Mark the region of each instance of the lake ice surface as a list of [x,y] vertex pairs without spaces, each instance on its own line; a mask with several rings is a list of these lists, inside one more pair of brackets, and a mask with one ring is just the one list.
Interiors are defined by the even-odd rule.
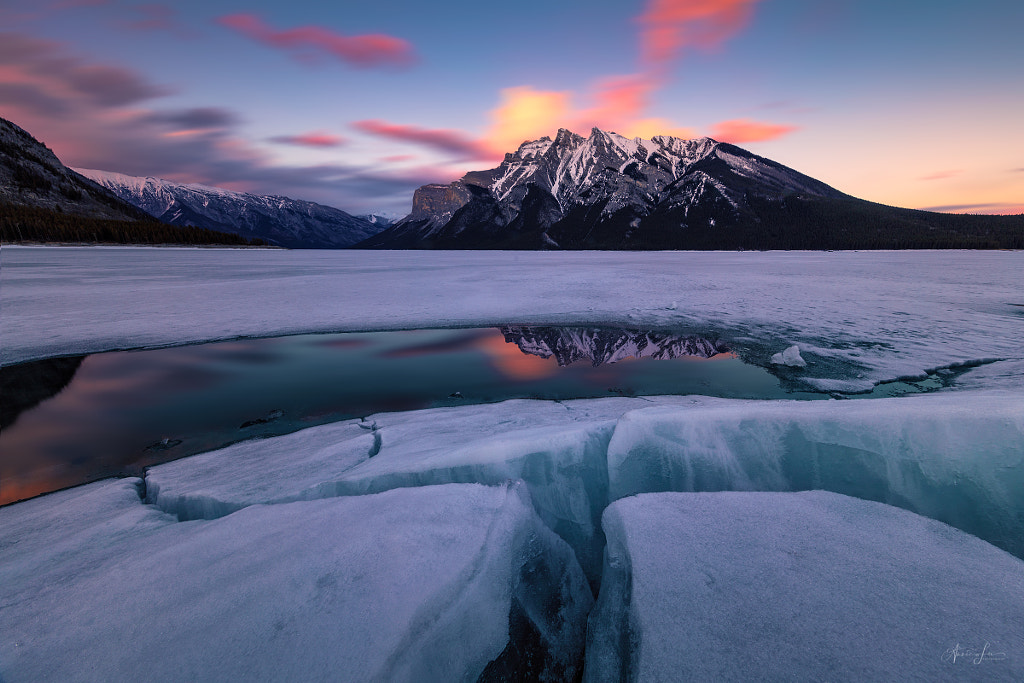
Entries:
[[788,375],[823,390],[867,390],[880,381],[919,376],[932,369],[997,359],[985,385],[1018,385],[1024,370],[1024,252],[994,251],[857,252],[439,252],[308,251],[5,246],[0,251],[0,293],[4,322],[0,335],[0,366],[45,357],[233,338],[320,332],[527,324],[600,324],[690,331],[724,339],[746,361],[769,367],[771,357],[795,345],[807,366],[787,368]]
[[[1024,655],[1020,600],[1024,562],[991,543],[1020,551],[1024,466],[1024,301],[1020,301],[1024,254],[1013,252],[717,253],[374,253],[3,247],[1,363],[56,355],[288,333],[519,323],[606,324],[684,329],[725,338],[745,359],[763,365],[795,345],[806,366],[775,366],[783,377],[829,390],[867,390],[875,383],[966,363],[998,360],[965,373],[948,391],[914,397],[806,403],[677,397],[503,404],[381,415],[234,446],[154,468],[145,479],[100,482],[0,508],[0,676],[4,681],[151,678],[286,677],[303,665],[306,678],[372,679],[381,672],[418,680],[492,680],[526,670],[565,678],[579,665],[580,635],[590,612],[586,677],[595,681],[632,668],[654,678],[705,665],[749,679],[769,669],[788,679],[864,676],[1020,680]],[[856,649],[862,632],[895,648],[883,672]],[[813,651],[779,649],[791,631],[815,636]],[[363,617],[380,640],[347,639],[359,626],[345,613]],[[908,509],[826,493],[799,493],[805,488],[833,488]],[[967,527],[992,543],[916,514],[943,516]],[[601,592],[591,612],[586,580]],[[473,642],[449,657],[444,645]],[[627,598],[622,577],[637,587]]]

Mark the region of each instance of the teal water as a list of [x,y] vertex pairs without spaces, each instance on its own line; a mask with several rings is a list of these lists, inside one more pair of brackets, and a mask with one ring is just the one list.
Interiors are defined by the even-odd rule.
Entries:
[[[213,449],[244,439],[280,435],[314,425],[381,412],[499,401],[513,398],[568,399],[625,395],[692,394],[737,398],[823,398],[817,394],[788,393],[772,375],[725,352],[710,357],[629,357],[610,363],[568,350],[547,358],[521,350],[513,332],[531,328],[491,328],[349,333],[233,341],[153,350],[114,352],[25,364],[1,369],[4,420],[0,425],[0,504],[112,475],[136,474],[149,465]],[[595,354],[611,355],[614,345],[635,334],[646,345],[652,333],[590,329],[574,330],[595,344]],[[680,337],[655,332],[655,341],[667,346]],[[552,334],[560,328],[534,328]],[[536,343],[536,335],[523,345]]]

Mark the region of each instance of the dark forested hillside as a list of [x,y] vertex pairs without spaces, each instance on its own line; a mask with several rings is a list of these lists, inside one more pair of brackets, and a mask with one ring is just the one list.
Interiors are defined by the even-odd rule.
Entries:
[[250,240],[237,235],[222,233],[200,228],[172,226],[155,220],[134,221],[93,218],[69,214],[59,210],[0,203],[0,242],[7,244],[20,243],[78,243],[101,244],[161,244],[255,246],[264,244],[263,240]]

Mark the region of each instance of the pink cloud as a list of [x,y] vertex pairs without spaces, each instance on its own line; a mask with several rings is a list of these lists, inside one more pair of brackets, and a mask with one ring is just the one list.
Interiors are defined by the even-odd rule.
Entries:
[[239,13],[220,17],[218,23],[266,45],[289,51],[301,59],[316,59],[326,53],[355,66],[366,67],[386,65],[407,66],[415,61],[412,45],[402,39],[382,34],[370,34],[355,36],[344,36],[318,26],[306,26],[285,30],[275,30],[255,15]]
[[278,136],[270,139],[277,143],[316,148],[333,148],[341,146],[348,141],[343,137],[320,131],[315,131],[292,136]]
[[753,121],[748,119],[737,119],[719,122],[712,127],[711,137],[722,142],[739,143],[767,141],[779,138],[795,130],[795,126],[784,124],[777,124]]
[[657,88],[657,84],[650,78],[640,75],[608,77],[597,82],[592,95],[593,107],[579,113],[580,122],[575,126],[584,130],[596,126],[618,131],[628,129],[630,122],[638,117],[647,109],[650,96]]
[[409,198],[417,185],[461,176],[445,166],[403,170],[401,174],[383,173],[377,165],[366,166],[327,164],[307,166],[279,166],[271,155],[238,134],[240,119],[234,111],[216,107],[172,108],[151,106],[154,98],[167,91],[133,70],[85,59],[69,53],[65,45],[17,33],[0,33],[0,115],[18,125],[52,149],[63,163],[71,166],[234,188],[246,191],[318,201],[355,212],[407,210]]
[[459,131],[447,129],[430,129],[412,125],[395,124],[379,120],[354,121],[351,125],[358,130],[376,136],[420,145],[468,159],[486,158],[493,156],[484,149],[479,142],[468,135]]
[[662,69],[685,47],[693,46],[707,49],[715,47],[744,28],[748,23],[757,0],[649,0],[646,10],[637,20],[643,28],[641,32],[642,60],[649,68]]
[[[31,37],[18,33],[0,33],[0,74],[5,85],[19,87],[26,95],[31,91],[30,101],[37,103],[47,101],[55,104],[49,109],[65,111],[87,104],[102,108],[134,105],[171,93],[169,89],[151,83],[136,71],[118,66],[90,63],[64,53],[60,44]],[[16,99],[8,103],[16,107],[20,102]]]
[[[595,81],[580,97],[570,91],[545,91],[526,86],[502,89],[500,104],[491,111],[492,125],[482,142],[494,152],[511,151],[522,141],[552,134],[561,126],[584,134],[594,126],[631,137],[651,137],[660,133],[684,138],[697,136],[695,130],[647,114],[651,101],[667,80],[668,65],[685,47],[714,48],[743,29],[748,23],[758,0],[648,0],[644,12],[635,19],[639,25],[640,68],[637,73],[604,77]],[[749,121],[726,121],[715,126],[715,137],[741,142],[771,139],[791,131],[794,127],[778,124],[761,124]]]

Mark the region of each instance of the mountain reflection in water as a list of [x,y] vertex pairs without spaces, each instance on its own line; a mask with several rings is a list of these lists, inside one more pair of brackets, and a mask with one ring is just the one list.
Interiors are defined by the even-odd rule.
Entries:
[[629,358],[649,358],[663,360],[687,357],[706,358],[729,352],[728,347],[721,341],[713,341],[697,336],[684,336],[667,332],[634,330],[598,327],[516,326],[502,326],[501,330],[507,343],[515,343],[522,352],[546,358],[554,357],[561,368],[583,360],[589,360],[593,367],[614,363]]
[[695,394],[741,398],[813,398],[787,393],[768,371],[741,363],[721,342],[667,332],[586,327],[508,326],[502,328],[422,330],[311,335],[234,341],[140,351],[114,352],[21,364],[0,369],[3,424],[0,430],[0,504],[112,475],[138,474],[147,466],[224,446],[237,441],[289,433],[307,427],[376,413],[527,398],[562,400],[620,395]]

